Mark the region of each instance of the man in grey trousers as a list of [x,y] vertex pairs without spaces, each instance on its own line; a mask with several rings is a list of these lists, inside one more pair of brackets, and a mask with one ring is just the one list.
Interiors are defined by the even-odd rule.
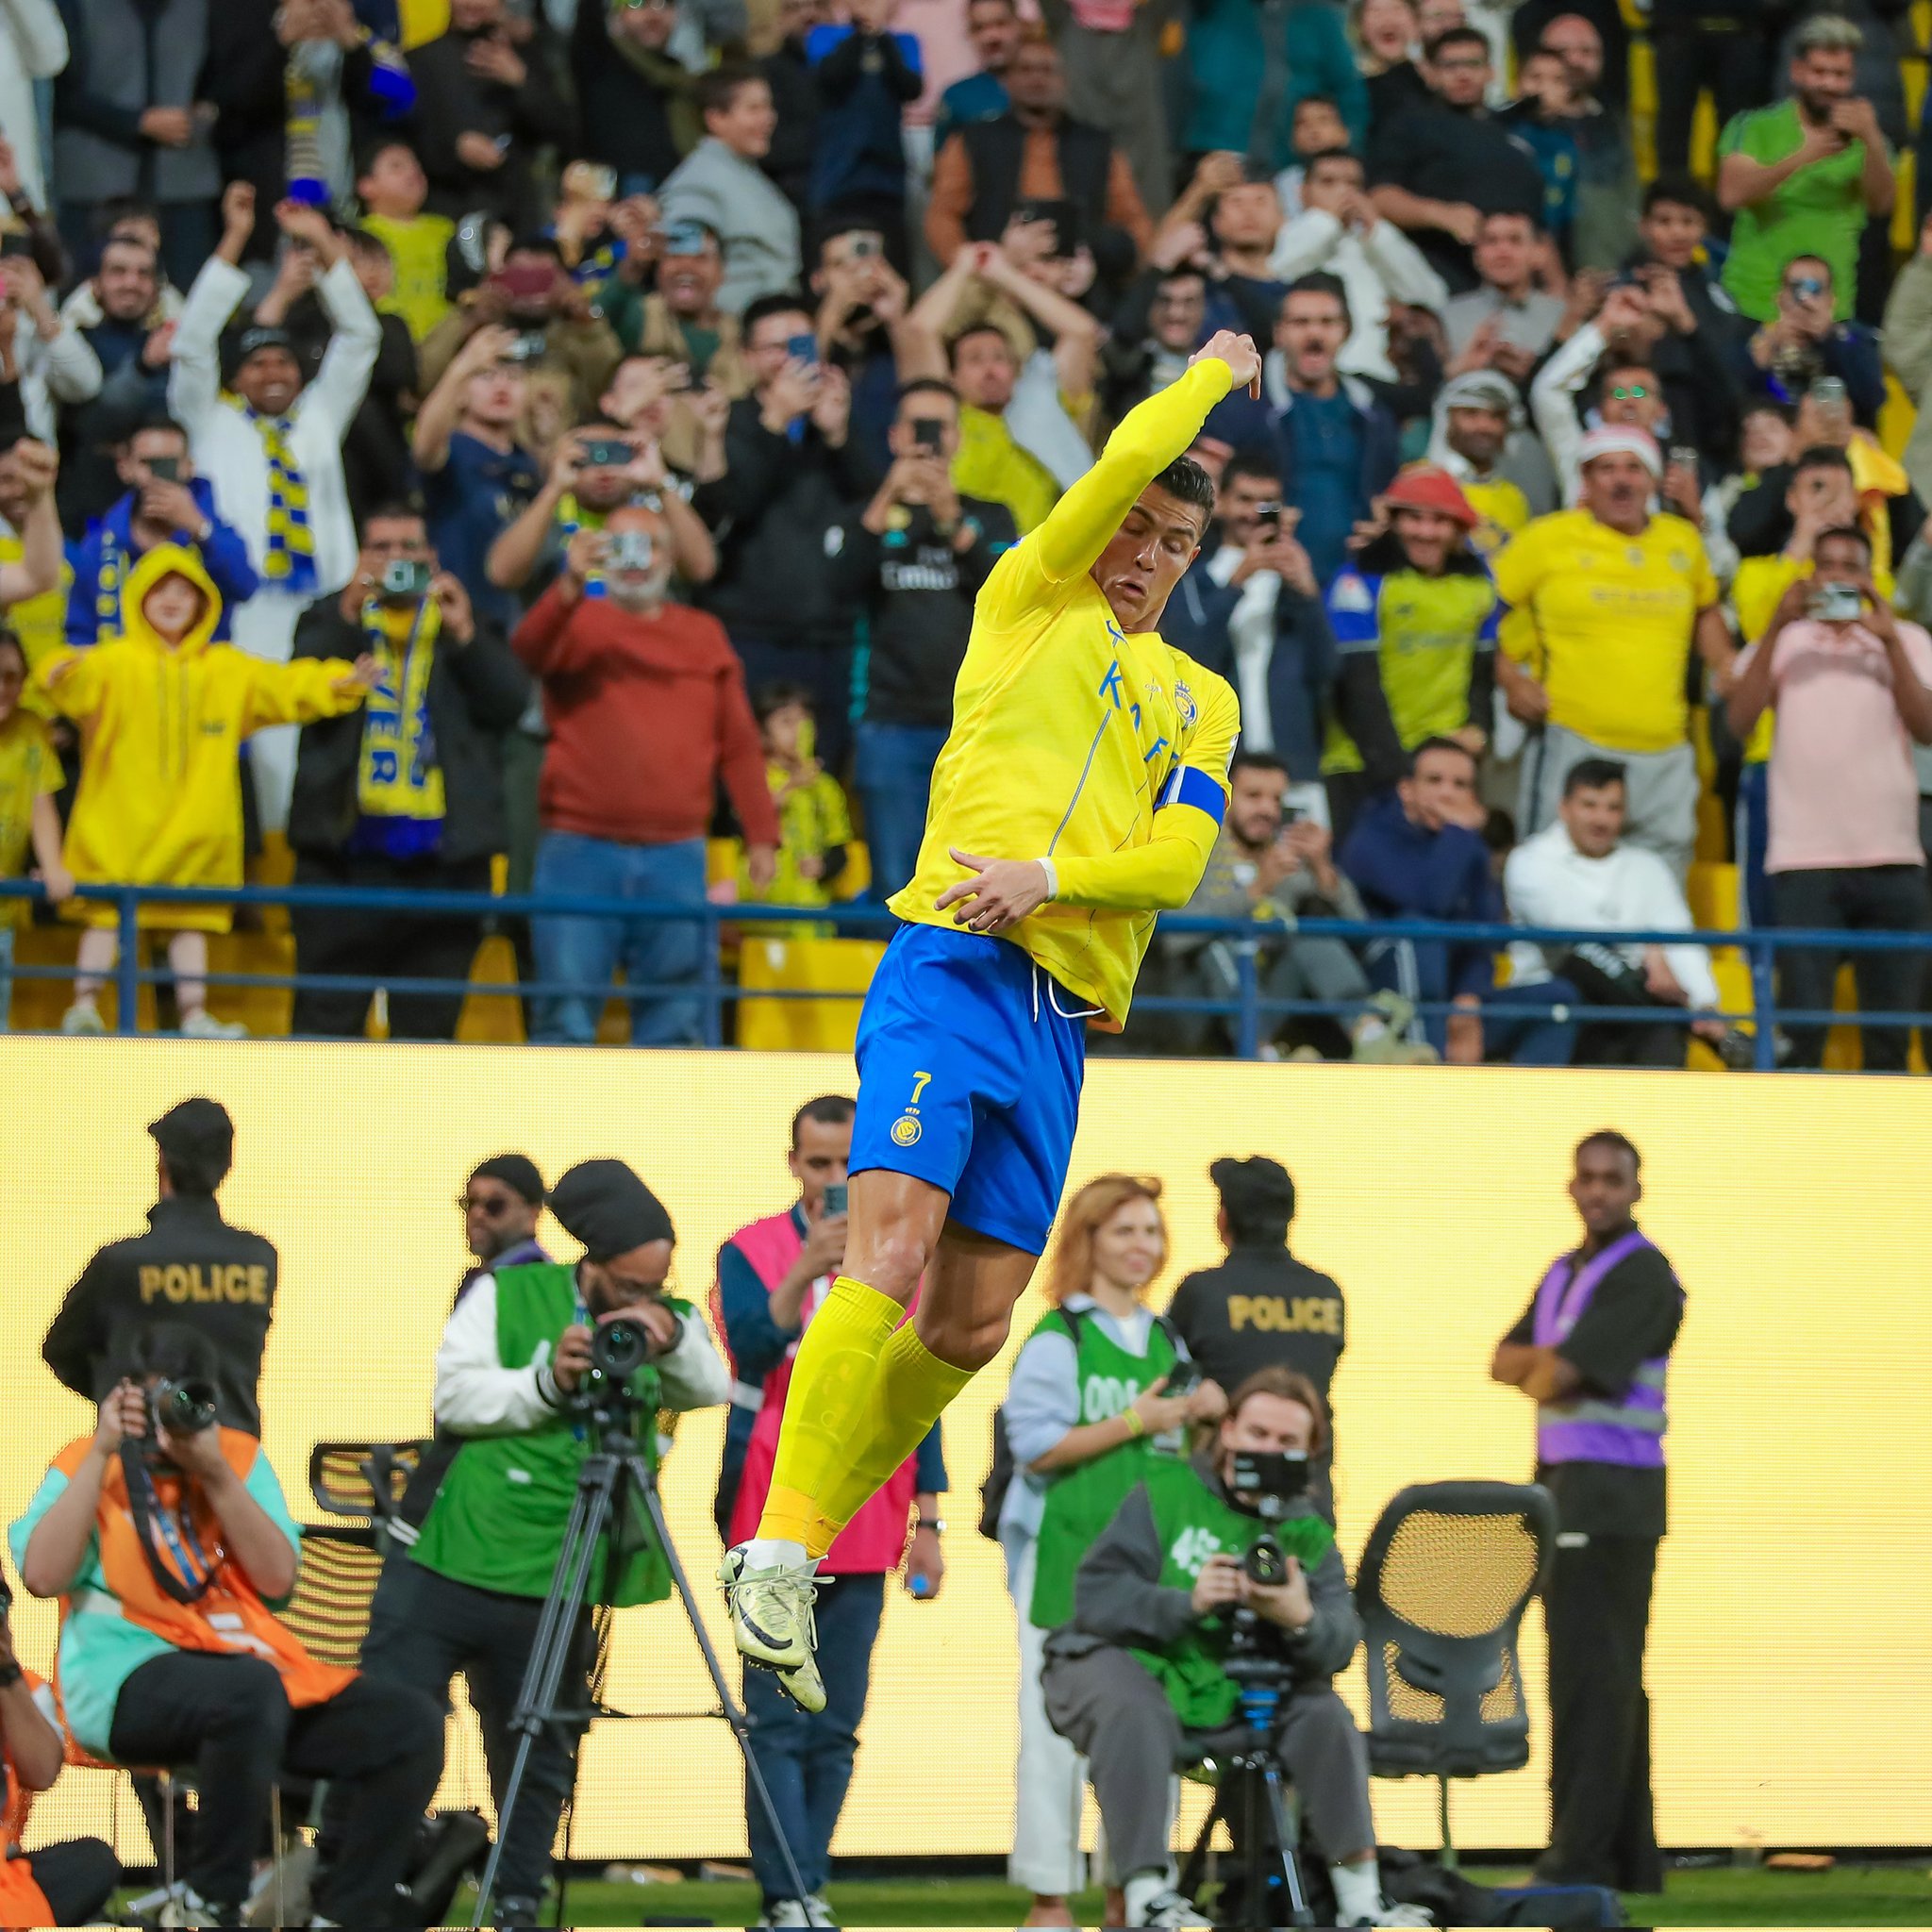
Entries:
[[[1076,1575],[1074,1619],[1047,1641],[1041,1681],[1049,1721],[1087,1757],[1114,1867],[1124,1876],[1127,1925],[1179,1929],[1211,1923],[1167,1882],[1169,1776],[1200,1755],[1194,1740],[1237,1721],[1238,1689],[1222,1667],[1236,1610],[1251,1609],[1294,1669],[1294,1688],[1276,1716],[1274,1744],[1330,1868],[1341,1925],[1424,1926],[1427,1915],[1382,1898],[1364,1741],[1329,1679],[1348,1663],[1361,1636],[1345,1569],[1329,1529],[1302,1492],[1272,1526],[1253,1510],[1251,1477],[1280,1495],[1321,1448],[1326,1426],[1321,1399],[1306,1377],[1280,1366],[1258,1370],[1235,1391],[1213,1450],[1191,1463],[1157,1459],[1082,1561]],[[1287,1556],[1287,1579],[1273,1586],[1253,1581],[1242,1558],[1269,1528]]]

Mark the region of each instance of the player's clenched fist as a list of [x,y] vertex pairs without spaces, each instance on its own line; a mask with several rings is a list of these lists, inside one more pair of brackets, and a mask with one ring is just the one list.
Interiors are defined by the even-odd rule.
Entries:
[[1261,393],[1260,380],[1262,358],[1253,340],[1246,335],[1224,330],[1217,332],[1190,360],[1190,367],[1206,359],[1220,359],[1227,363],[1233,373],[1232,390],[1246,389],[1252,398],[1258,400]]

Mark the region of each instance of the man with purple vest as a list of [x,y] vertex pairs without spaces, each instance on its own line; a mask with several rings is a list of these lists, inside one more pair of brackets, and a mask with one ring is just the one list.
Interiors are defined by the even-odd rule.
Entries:
[[[948,1487],[937,1422],[916,1452],[858,1513],[820,1565],[816,1616],[818,1658],[826,1688],[826,1707],[817,1714],[802,1711],[767,1672],[746,1672],[744,1692],[753,1725],[753,1746],[807,1890],[805,1899],[789,1897],[785,1867],[760,1807],[747,1804],[748,1839],[769,1927],[830,1926],[837,1921],[824,1895],[831,1840],[850,1778],[883,1606],[886,1575],[904,1565],[907,1590],[920,1602],[934,1598],[945,1574],[938,1496]],[[753,1536],[772,1481],[780,1422],[799,1339],[843,1264],[846,1220],[844,1199],[856,1105],[851,1098],[834,1093],[808,1102],[793,1118],[788,1165],[801,1191],[793,1207],[741,1228],[720,1249],[713,1315],[734,1375],[716,1515],[726,1546]]]
[[1558,1515],[1557,1547],[1544,1598],[1552,1720],[1552,1838],[1535,1871],[1547,1883],[1595,1883],[1644,1894],[1662,1890],[1663,1872],[1655,1836],[1650,1781],[1650,1725],[1642,1666],[1657,1548],[1666,1526],[1665,1385],[1669,1356],[1681,1322],[1685,1295],[1664,1256],[1636,1226],[1633,1216],[1642,1193],[1639,1150],[1625,1136],[1605,1129],[1577,1145],[1569,1191],[1586,1229],[1582,1244],[1552,1264],[1526,1312],[1494,1351],[1491,1378],[1518,1388],[1538,1404],[1538,1480],[1551,1491]]

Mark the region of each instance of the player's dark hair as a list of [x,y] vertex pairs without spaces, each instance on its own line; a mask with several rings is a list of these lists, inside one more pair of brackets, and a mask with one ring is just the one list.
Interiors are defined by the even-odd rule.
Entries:
[[809,712],[815,711],[814,696],[810,689],[800,683],[777,681],[759,686],[752,694],[751,705],[756,722],[761,725],[777,711],[792,706],[802,707]]
[[1289,300],[1298,294],[1317,294],[1330,296],[1337,302],[1341,311],[1344,325],[1352,330],[1353,321],[1345,286],[1341,278],[1332,273],[1317,270],[1300,275],[1289,284],[1283,297],[1282,309],[1284,314]]
[[1628,1157],[1634,1173],[1641,1173],[1641,1156],[1634,1142],[1620,1131],[1609,1129],[1602,1129],[1589,1134],[1577,1143],[1574,1153],[1578,1158],[1590,1147],[1606,1147],[1620,1151]]
[[1303,164],[1305,181],[1313,177],[1316,171],[1325,163],[1339,160],[1349,162],[1359,168],[1363,165],[1361,157],[1349,146],[1335,146],[1321,150],[1306,158]]
[[1641,215],[1647,219],[1658,206],[1683,207],[1693,210],[1709,225],[1713,225],[1709,197],[1694,179],[1683,175],[1660,175],[1644,190],[1641,205]]
[[750,63],[725,63],[703,75],[697,80],[695,92],[701,119],[714,112],[729,111],[740,90],[764,78]]
[[1212,514],[1215,499],[1215,486],[1207,470],[1191,457],[1184,455],[1175,458],[1152,479],[1152,484],[1200,513],[1201,528],[1205,528]]
[[914,378],[901,384],[897,393],[897,404],[902,407],[908,400],[919,395],[937,395],[946,397],[956,405],[958,403],[958,392],[953,382],[933,375]]
[[1624,762],[1610,758],[1590,758],[1579,761],[1569,770],[1563,782],[1562,797],[1567,799],[1579,791],[1599,790],[1613,784],[1627,785],[1626,767]]
[[964,327],[947,341],[946,349],[949,366],[957,370],[959,351],[964,342],[974,338],[991,334],[999,340],[1009,358],[1017,363],[1019,358],[1014,356],[1010,342],[1004,330],[991,321],[980,321]]
[[848,1096],[827,1093],[805,1104],[793,1117],[791,1132],[791,1147],[795,1152],[798,1148],[802,1125],[808,1121],[820,1124],[838,1126],[851,1123],[856,1115],[856,1103]]
[[1465,25],[1448,28],[1424,44],[1424,59],[1431,65],[1439,64],[1444,52],[1452,46],[1472,45],[1483,54],[1486,63],[1493,58],[1487,37],[1478,29]]
[[793,291],[786,290],[761,296],[747,305],[741,318],[740,341],[749,344],[758,325],[775,315],[801,314],[809,319],[814,311],[814,306]]

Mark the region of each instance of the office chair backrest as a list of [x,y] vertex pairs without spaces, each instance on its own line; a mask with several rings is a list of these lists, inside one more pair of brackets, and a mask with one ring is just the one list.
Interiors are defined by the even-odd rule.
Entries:
[[427,1444],[426,1439],[391,1443],[351,1442],[318,1442],[312,1447],[308,1468],[310,1493],[316,1504],[329,1514],[366,1524],[388,1524]]
[[1526,1761],[1529,1733],[1517,1637],[1524,1609],[1542,1579],[1555,1543],[1554,1502],[1541,1487],[1484,1482],[1447,1482],[1405,1488],[1385,1508],[1366,1543],[1355,1594],[1364,1628],[1371,1714],[1369,1757],[1376,1775],[1463,1777],[1518,1768]]

